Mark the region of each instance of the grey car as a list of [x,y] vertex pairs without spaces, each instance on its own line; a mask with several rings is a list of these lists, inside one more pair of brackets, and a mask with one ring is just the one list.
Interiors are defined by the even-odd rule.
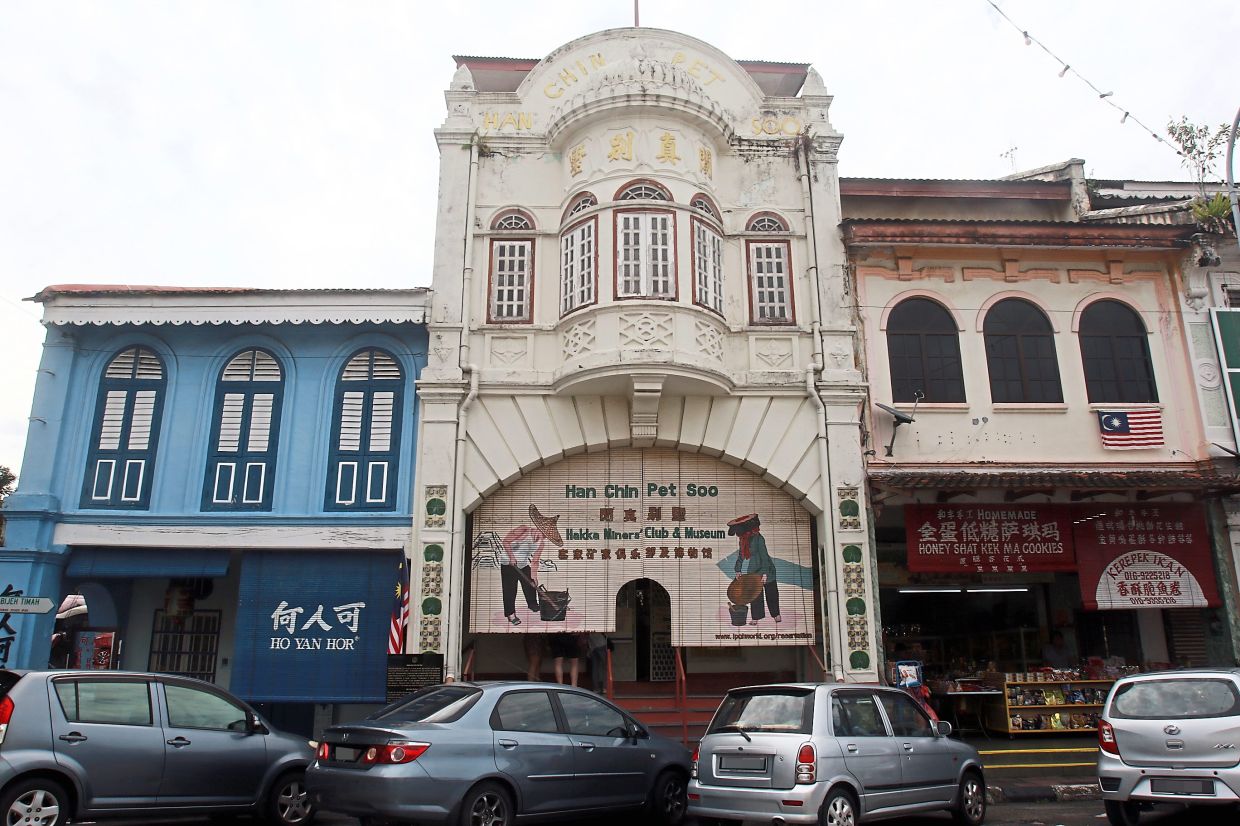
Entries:
[[859,821],[946,809],[964,826],[981,826],[986,815],[985,782],[980,756],[971,746],[948,738],[950,723],[932,721],[908,694],[898,689],[862,685],[805,683],[768,685],[734,689],[725,696],[698,748],[688,791],[689,812],[704,826],[753,821],[775,824],[822,824],[826,826],[852,826]]
[[683,821],[690,754],[680,743],[652,734],[614,705],[594,693],[556,684],[525,682],[461,682],[425,688],[357,723],[334,726],[324,732],[316,761],[306,773],[311,797],[321,808],[360,818],[364,824],[389,820],[422,824],[456,822],[475,826],[512,826],[516,819],[609,813],[625,810],[644,810],[653,822],[673,826]]
[[168,675],[106,671],[32,671],[0,670],[0,813],[6,826],[58,826],[72,820],[206,814],[256,814],[282,826],[304,826],[314,817],[303,784],[304,770],[315,754],[309,741],[276,731],[242,701],[209,683]]
[[1198,806],[1236,805],[1240,800],[1240,669],[1203,669],[1133,675],[1119,679],[1109,693],[1100,722],[1097,773],[1107,816],[1114,826],[1134,826],[1143,811],[1158,803]]

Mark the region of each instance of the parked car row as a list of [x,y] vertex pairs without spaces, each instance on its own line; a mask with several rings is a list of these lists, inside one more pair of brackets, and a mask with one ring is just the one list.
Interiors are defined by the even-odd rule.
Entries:
[[[145,673],[0,670],[0,812],[9,826],[59,826],[72,820],[196,814],[250,814],[282,826],[307,826],[320,808],[356,817],[366,826],[385,822],[458,823],[467,826],[512,826],[516,820],[637,811],[659,826],[677,826],[689,815],[705,826],[740,823],[855,825],[861,821],[938,810],[948,810],[962,826],[981,826],[986,816],[985,770],[975,749],[950,737],[950,725],[930,720],[919,705],[899,689],[865,685],[791,683],[733,689],[725,696],[696,751],[650,732],[620,708],[591,692],[557,684],[522,682],[457,683],[427,687],[355,723],[331,726],[317,743],[277,731],[248,705],[213,685],[181,677]],[[1240,669],[1183,671],[1131,676],[1118,680],[1105,701],[1099,733],[1098,777],[1112,826],[1133,826],[1153,804],[1212,805],[1240,803]]]

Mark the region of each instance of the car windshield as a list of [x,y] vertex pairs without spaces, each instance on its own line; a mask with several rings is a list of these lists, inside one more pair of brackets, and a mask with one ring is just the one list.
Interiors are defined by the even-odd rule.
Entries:
[[409,722],[432,723],[452,722],[458,719],[473,705],[482,694],[481,690],[475,687],[459,685],[440,685],[424,688],[379,711],[368,719]]
[[1137,681],[1118,687],[1113,701],[1110,717],[1124,719],[1182,719],[1219,717],[1240,715],[1240,696],[1231,680],[1200,678],[1177,678],[1179,679]]
[[791,688],[779,688],[753,692],[733,692],[726,697],[715,716],[707,733],[722,733],[730,731],[759,732],[778,732],[807,734],[811,732],[813,713],[813,691]]

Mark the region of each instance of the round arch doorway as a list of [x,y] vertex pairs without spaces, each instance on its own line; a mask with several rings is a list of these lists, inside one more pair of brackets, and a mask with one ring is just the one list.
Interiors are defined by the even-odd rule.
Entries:
[[657,581],[646,577],[625,582],[616,595],[616,630],[613,636],[613,676],[617,682],[673,682],[676,676],[671,628],[671,600],[669,592]]

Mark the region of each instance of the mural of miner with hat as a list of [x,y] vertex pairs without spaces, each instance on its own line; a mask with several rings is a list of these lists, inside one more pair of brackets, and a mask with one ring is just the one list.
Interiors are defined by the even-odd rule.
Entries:
[[738,517],[728,522],[728,534],[738,536],[740,546],[734,568],[737,575],[734,585],[741,588],[729,587],[729,596],[735,590],[744,592],[749,605],[751,618],[748,624],[755,625],[766,616],[766,607],[769,602],[771,615],[776,623],[781,622],[780,609],[775,566],[767,549],[765,540],[760,531],[760,516],[755,513]]

